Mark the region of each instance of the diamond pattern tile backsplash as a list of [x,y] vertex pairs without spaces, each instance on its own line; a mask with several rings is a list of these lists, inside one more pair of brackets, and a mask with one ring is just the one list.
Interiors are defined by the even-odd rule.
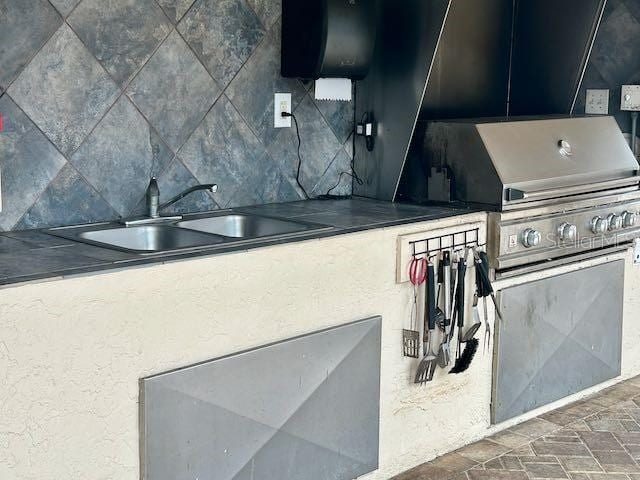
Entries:
[[221,208],[296,200],[303,197],[295,182],[297,141],[294,129],[273,129],[273,93],[292,92],[294,109],[301,128],[303,160],[302,181],[309,194],[318,195],[335,186],[334,194],[351,193],[350,177],[339,174],[349,168],[353,125],[353,103],[315,102],[311,85],[280,77],[280,34],[281,0],[0,0],[0,112],[4,121],[4,131],[0,133],[0,157],[3,209],[0,213],[0,231],[37,228],[111,220],[144,212],[144,193],[150,176],[157,176],[163,200],[197,183],[218,183],[218,193],[199,192],[178,202],[166,213],[206,211]]

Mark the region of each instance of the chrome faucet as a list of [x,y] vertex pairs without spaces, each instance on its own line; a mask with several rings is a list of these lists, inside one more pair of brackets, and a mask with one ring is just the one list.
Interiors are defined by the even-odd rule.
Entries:
[[194,192],[204,190],[209,191],[213,193],[217,192],[218,188],[217,184],[206,184],[190,187],[164,203],[160,204],[160,192],[156,178],[152,177],[146,191],[146,196],[147,216],[124,220],[122,222],[129,226],[142,224],[181,220],[182,215],[168,216],[161,216],[161,212],[168,207],[174,204],[188,195]]

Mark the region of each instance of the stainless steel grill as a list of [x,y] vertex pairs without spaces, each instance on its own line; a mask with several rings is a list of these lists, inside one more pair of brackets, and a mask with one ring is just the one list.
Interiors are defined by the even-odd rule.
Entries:
[[452,177],[452,198],[457,201],[490,209],[490,243],[493,266],[499,271],[525,266],[532,268],[537,264],[608,248],[626,248],[626,243],[640,235],[637,219],[640,212],[639,167],[613,117],[582,117],[578,118],[545,118],[514,120],[489,119],[436,122],[429,124],[425,139],[425,157],[432,166],[446,168]]

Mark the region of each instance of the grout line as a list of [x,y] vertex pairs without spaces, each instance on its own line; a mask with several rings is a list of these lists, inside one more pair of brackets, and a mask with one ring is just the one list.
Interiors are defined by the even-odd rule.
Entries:
[[7,85],[3,87],[5,93],[7,93],[9,88],[11,87],[29,66],[35,58],[58,32],[65,23],[65,19],[55,7],[48,1],[48,2],[54,9],[56,13],[61,20],[60,25],[54,30],[50,36],[46,38],[42,44],[28,59],[28,60],[20,70],[18,71],[13,79],[11,79]]

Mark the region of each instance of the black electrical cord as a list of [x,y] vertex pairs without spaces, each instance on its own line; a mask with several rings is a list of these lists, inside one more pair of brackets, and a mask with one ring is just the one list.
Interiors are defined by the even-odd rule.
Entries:
[[[321,199],[329,200],[350,199],[352,195],[332,195],[331,191],[335,190],[340,184],[344,175],[346,175],[353,179],[358,185],[362,185],[365,183],[358,174],[355,168],[356,144],[356,130],[357,126],[356,121],[356,113],[354,105],[353,116],[353,123],[354,127],[352,133],[352,155],[350,163],[350,172],[342,171],[339,175],[337,183],[326,192],[326,194],[319,197]],[[357,83],[354,83],[354,103],[355,104],[355,100],[357,91]],[[360,123],[363,123],[367,115],[365,112]]]
[[[332,195],[330,192],[335,189],[339,186],[343,176],[346,175],[350,177],[359,185],[363,185],[364,182],[358,174],[355,168],[356,140],[356,131],[354,126],[352,141],[352,157],[350,162],[350,166],[351,172],[344,171],[340,173],[337,183],[327,191],[327,193],[321,197],[328,199],[347,199],[351,198],[351,195]],[[355,126],[356,115],[354,109],[354,124]],[[363,117],[363,121],[367,114],[365,113]]]
[[298,122],[296,116],[292,113],[286,112],[282,112],[282,117],[289,117],[293,119],[296,128],[296,132],[298,143],[297,152],[298,162],[296,176],[296,181],[298,186],[301,190],[307,200],[310,198],[306,190],[302,184],[300,180],[301,168],[302,164],[301,147],[301,139],[299,127]]
[[[340,184],[344,175],[351,177],[358,185],[363,185],[364,182],[356,171],[355,166],[356,142],[356,113],[354,108],[353,118],[354,128],[352,132],[352,157],[350,163],[350,172],[346,171],[342,171],[339,175],[337,183],[333,186],[323,195],[315,197],[320,200],[333,200],[350,199],[352,195],[332,195],[331,191],[335,190]],[[296,132],[298,143],[297,152],[298,162],[296,176],[296,183],[303,193],[306,200],[311,198],[302,184],[300,178],[302,162],[301,149],[301,139],[299,125],[296,117],[293,113],[287,112],[280,113],[284,118],[289,117],[293,119],[296,128]],[[365,120],[367,113],[365,113],[362,118],[361,123]],[[355,95],[355,86],[354,88],[354,97]]]

